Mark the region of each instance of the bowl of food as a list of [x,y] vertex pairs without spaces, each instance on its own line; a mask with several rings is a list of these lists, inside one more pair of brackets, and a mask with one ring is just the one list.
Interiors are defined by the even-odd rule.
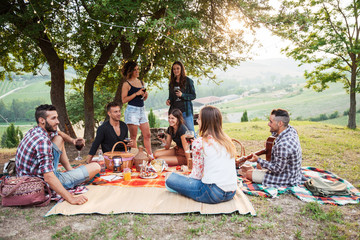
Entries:
[[155,159],[151,161],[151,165],[153,168],[157,173],[161,173],[162,171],[166,170],[168,166],[166,162],[164,161],[166,160],[160,159]]

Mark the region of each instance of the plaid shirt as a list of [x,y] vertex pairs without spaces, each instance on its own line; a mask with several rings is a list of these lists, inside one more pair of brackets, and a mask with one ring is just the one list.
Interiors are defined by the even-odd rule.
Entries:
[[276,139],[274,145],[272,149],[271,157],[271,161],[267,161],[263,159],[259,158],[258,162],[261,166],[261,167],[269,170],[265,175],[263,183],[264,185],[272,187],[289,186],[294,186],[300,184],[301,180],[301,170],[302,152],[299,139],[297,132],[293,127],[289,125],[287,129],[280,133]]
[[29,176],[35,176],[43,178],[43,174],[49,172],[54,171],[53,160],[52,144],[51,140],[57,133],[52,133],[49,137],[49,134],[41,127],[37,126],[28,131],[20,143],[17,149],[16,156],[16,171],[18,176],[28,175]]

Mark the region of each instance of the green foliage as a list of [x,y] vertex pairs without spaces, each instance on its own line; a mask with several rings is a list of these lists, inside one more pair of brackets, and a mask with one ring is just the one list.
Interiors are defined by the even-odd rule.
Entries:
[[[71,91],[66,96],[66,104],[70,120],[73,124],[77,124],[81,122],[84,123],[84,107],[83,92]],[[94,93],[94,121],[98,126],[101,120],[102,122],[107,116],[105,107],[108,102],[112,101],[113,93],[109,91],[104,87],[103,87]]]
[[151,108],[149,113],[148,115],[148,119],[150,127],[151,128],[158,128],[160,125],[160,123],[158,122],[156,117],[154,113],[153,112],[152,108]]
[[[122,1],[105,0],[101,1],[56,1],[48,0],[31,2],[7,0],[2,9],[0,24],[2,30],[0,34],[0,56],[0,81],[6,77],[11,78],[11,73],[31,72],[36,74],[46,62],[51,66],[52,81],[56,81],[56,85],[62,86],[64,82],[62,63],[75,69],[77,76],[71,83],[75,90],[84,93],[85,104],[82,109],[86,110],[84,119],[86,123],[85,136],[88,139],[93,137],[93,88],[106,86],[114,90],[120,89],[124,81],[118,66],[131,59],[139,62],[140,76],[149,86],[156,85],[170,76],[170,67],[174,60],[182,60],[187,67],[187,73],[196,76],[203,76],[213,79],[214,75],[212,71],[216,68],[224,68],[240,64],[247,52],[252,46],[252,41],[247,40],[244,29],[233,30],[231,20],[236,20],[240,22],[253,33],[263,15],[269,8],[267,1],[251,2],[241,2],[230,0],[209,2],[205,0],[200,0],[190,3],[184,0],[168,1],[155,1],[151,0],[137,1],[126,0]],[[52,99],[56,105],[66,105],[61,93],[54,94],[60,89],[51,89]],[[65,113],[60,112],[61,120],[68,117]],[[120,90],[114,100],[120,100]]]
[[13,123],[11,123],[4,134],[3,135],[1,139],[1,146],[5,148],[16,148],[23,137],[23,135],[18,126],[16,129]]
[[241,118],[241,122],[248,122],[248,119],[247,110],[245,110]]
[[13,100],[11,104],[12,105],[5,105],[1,99],[0,102],[0,123],[3,122],[16,122],[23,121],[34,122],[35,120],[34,116],[35,114],[35,108],[41,104],[42,104],[41,100],[26,100],[22,101],[14,99]]
[[360,92],[359,64],[360,58],[360,39],[349,33],[359,33],[360,14],[358,13],[359,5],[351,1],[343,2],[337,5],[334,1],[322,0],[315,1],[311,0],[284,0],[278,14],[269,21],[269,27],[278,35],[291,41],[293,44],[283,49],[289,56],[299,61],[303,64],[313,64],[314,68],[310,71],[305,71],[305,76],[307,80],[307,87],[319,92],[329,88],[329,83],[338,82],[343,83],[346,92],[350,94],[350,106],[348,127],[353,129],[356,128],[356,101],[355,94]]
[[339,113],[340,112],[336,111],[334,112],[328,116],[326,115],[328,114],[321,114],[317,117],[314,117],[308,119],[311,121],[324,121],[330,119],[334,119],[339,117]]

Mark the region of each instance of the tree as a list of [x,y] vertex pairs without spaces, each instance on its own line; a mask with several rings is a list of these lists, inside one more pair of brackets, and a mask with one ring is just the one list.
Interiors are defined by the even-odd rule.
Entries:
[[301,62],[301,64],[314,64],[313,70],[305,72],[308,88],[312,87],[316,91],[321,92],[329,87],[329,83],[336,82],[342,82],[346,91],[350,97],[350,105],[348,121],[348,127],[352,129],[356,129],[356,95],[360,90],[359,70],[360,54],[360,23],[359,14],[360,2],[355,0],[348,1],[332,0],[297,0],[293,1],[285,0],[282,3],[279,13],[266,24],[273,32],[282,37],[291,41],[293,44],[283,49],[289,56]]
[[156,118],[155,113],[154,115],[153,111],[151,107],[149,114],[148,115],[148,119],[150,127],[151,128],[158,128],[160,125]]
[[1,146],[7,148],[13,148],[17,147],[20,141],[23,137],[23,135],[18,126],[16,129],[13,123],[11,123],[4,134],[3,135],[1,141]]
[[[65,63],[64,58],[68,58],[69,54],[62,50],[67,47],[68,37],[68,33],[72,30],[71,25],[64,23],[64,16],[60,15],[59,6],[54,6],[52,0],[34,1],[3,0],[0,4],[0,50],[0,61],[2,69],[0,71],[0,80],[3,80],[7,75],[11,80],[11,73],[31,72],[37,75],[37,71],[42,68],[44,63],[47,62],[49,66],[51,74],[51,100],[53,105],[55,105],[59,114],[60,128],[73,137],[75,137],[75,133],[69,120],[66,109],[64,92],[65,88],[64,65]],[[56,2],[67,2],[62,0]]]
[[[188,74],[195,77],[202,76],[213,79],[212,69],[236,65],[246,59],[246,54],[253,44],[244,35],[245,27],[254,30],[263,14],[269,9],[266,1],[212,0],[136,1],[131,0],[115,1],[111,0],[95,1],[60,0],[56,1],[47,0],[39,2],[32,1],[27,4],[13,0],[7,0],[0,9],[2,20],[1,25],[3,32],[1,45],[6,51],[0,52],[5,71],[37,71],[45,61],[49,64],[51,72],[51,101],[61,107],[59,113],[62,124],[69,127],[64,95],[64,67],[71,66],[77,71],[78,78],[73,81],[84,93],[85,138],[91,140],[94,135],[94,90],[105,85],[115,94],[114,100],[121,103],[121,90],[124,80],[119,72],[119,65],[130,59],[137,60],[141,68],[141,78],[150,86],[169,77],[171,64],[176,60],[181,60],[186,64]],[[239,20],[243,25],[244,29],[231,30],[232,20]],[[24,67],[19,69],[15,63],[21,62]],[[6,47],[13,44],[10,48]]]
[[[83,92],[73,91],[66,95],[66,104],[69,114],[70,119],[73,124],[77,124],[81,123],[84,127],[84,111]],[[101,89],[96,89],[94,97],[94,121],[96,126],[99,126],[100,122],[104,120],[107,116],[105,105],[112,100],[113,94],[104,87]]]
[[245,110],[241,118],[241,122],[248,122],[248,119],[247,110]]

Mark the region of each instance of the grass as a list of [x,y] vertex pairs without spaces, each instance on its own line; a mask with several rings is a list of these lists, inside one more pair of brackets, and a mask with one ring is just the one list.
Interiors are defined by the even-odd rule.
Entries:
[[43,102],[46,103],[50,103],[50,87],[45,84],[46,80],[42,80],[38,81],[32,81],[30,82],[22,88],[17,91],[13,92],[12,94],[8,95],[1,99],[7,105],[11,104],[12,100],[15,99],[23,99],[21,100],[29,99],[34,100],[39,99]]
[[[0,222],[3,229],[0,234],[0,238],[11,239],[23,239],[36,238],[40,236],[56,239],[194,239],[243,239],[247,238],[262,239],[360,239],[360,205],[332,206],[303,202],[290,195],[281,195],[274,199],[248,196],[257,213],[256,217],[236,213],[219,215],[201,215],[197,214],[169,215],[144,215],[138,214],[100,215],[54,216],[43,218],[43,215],[52,207],[38,208],[0,208]],[[292,121],[291,124],[298,130],[303,151],[303,165],[319,167],[333,172],[360,188],[359,176],[360,164],[360,131],[348,129],[344,127],[320,123]],[[233,123],[224,124],[224,129],[230,136],[239,140],[244,144],[247,153],[263,148],[266,138],[270,135],[266,121],[233,124]],[[13,228],[15,221],[18,227]],[[0,148],[0,153],[6,150]]]
[[[295,127],[299,134],[302,150],[303,160],[302,165],[316,167],[328,170],[346,179],[359,187],[360,183],[360,158],[360,129],[352,130],[341,126],[304,121],[292,121],[289,123]],[[247,154],[262,149],[266,140],[270,135],[269,128],[264,120],[258,122],[236,123],[224,124],[224,130],[233,138],[237,139],[242,142],[246,141],[248,143],[245,149]],[[349,159],[354,160],[349,165]]]

